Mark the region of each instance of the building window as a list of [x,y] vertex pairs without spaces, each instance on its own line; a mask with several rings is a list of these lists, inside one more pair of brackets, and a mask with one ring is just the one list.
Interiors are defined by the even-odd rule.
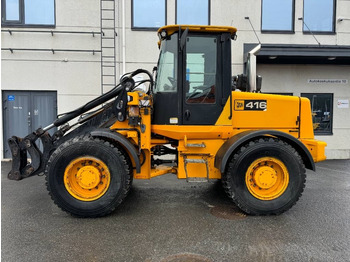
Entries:
[[166,25],[166,0],[132,0],[132,29],[157,29],[162,26]]
[[2,0],[2,25],[5,26],[55,26],[55,0]]
[[176,24],[193,25],[209,25],[210,23],[210,0],[177,0],[176,3]]
[[262,0],[262,12],[261,27],[261,31],[266,31],[287,32],[294,32],[294,0]]
[[323,32],[327,33],[331,33],[335,31],[334,23],[335,11],[335,0],[304,0],[304,13],[303,17],[304,20],[303,31],[306,32],[312,31],[314,33]]
[[323,135],[332,134],[333,111],[333,94],[327,93],[302,93],[301,96],[306,97],[310,100],[311,104],[312,115],[314,132],[317,135]]

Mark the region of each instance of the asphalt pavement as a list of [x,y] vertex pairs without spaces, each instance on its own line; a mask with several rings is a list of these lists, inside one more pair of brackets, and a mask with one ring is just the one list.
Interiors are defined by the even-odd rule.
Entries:
[[149,180],[135,180],[130,195],[115,212],[106,217],[94,219],[82,219],[73,217],[59,209],[53,202],[47,193],[44,177],[33,177],[18,181],[11,181],[6,178],[11,163],[2,162],[1,174],[1,261],[128,261],[163,262],[202,261],[350,261],[350,160],[329,160],[316,164],[317,172],[308,171],[306,187],[302,197],[294,207],[282,215],[261,217],[247,216],[239,211],[228,199],[217,181],[206,183],[188,183],[183,180],[178,180],[175,175],[169,174]]

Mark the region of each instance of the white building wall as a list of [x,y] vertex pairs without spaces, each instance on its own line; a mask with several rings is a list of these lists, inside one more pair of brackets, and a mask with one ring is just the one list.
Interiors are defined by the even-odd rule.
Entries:
[[[55,52],[55,54],[49,52],[27,51],[14,51],[14,53],[7,51],[2,51],[2,74],[1,85],[3,90],[42,90],[57,91],[58,99],[58,113],[62,113],[73,109],[78,105],[93,98],[101,93],[100,82],[100,54],[72,52]],[[57,33],[52,36],[51,33],[12,32],[12,35],[2,31],[2,47],[18,48],[47,49],[100,50],[100,40],[99,35],[94,36],[82,34],[63,34]],[[56,28],[52,31],[69,31],[100,32],[99,7],[99,1],[87,0],[72,1],[64,0],[62,1],[56,1]],[[28,30],[41,30],[34,28],[28,28]],[[21,28],[9,28],[14,31]],[[52,30],[43,28],[42,30]]]
[[[1,90],[23,90],[34,91],[38,90],[53,91],[57,91],[57,109],[58,114],[72,110],[101,94],[100,59],[100,53],[84,52],[56,52],[22,51],[15,51],[12,53],[6,50],[1,52]],[[1,48],[51,49],[92,50],[100,50],[100,35],[84,34],[68,34],[54,33],[53,36],[49,33],[15,32],[17,30],[44,30],[79,32],[100,32],[100,8],[99,1],[89,0],[78,0],[74,1],[64,0],[56,1],[56,26],[54,29],[48,28],[13,28],[2,27],[3,30],[9,29],[12,30],[12,35],[3,31],[1,35]],[[3,158],[3,143],[1,143],[1,158]],[[1,142],[3,139],[3,128],[1,127]],[[1,115],[1,125],[3,124],[2,113]]]
[[[70,52],[53,54],[49,52],[28,52],[16,51],[12,54],[8,51],[2,51],[2,70],[1,89],[6,90],[56,90],[58,97],[58,113],[62,113],[73,109],[101,94],[100,54]],[[257,70],[263,77],[263,90],[274,92],[293,92],[294,96],[304,92],[319,92],[334,93],[333,130],[333,135],[316,137],[328,143],[327,154],[328,158],[350,158],[350,142],[345,138],[350,136],[350,109],[337,109],[336,104],[337,99],[350,99],[350,91],[349,80],[347,85],[313,85],[307,83],[307,79],[321,78],[334,79],[350,79],[350,66],[308,65],[258,65]],[[313,45],[317,44],[312,35],[302,33],[302,21],[297,19],[303,16],[303,0],[295,0],[295,34],[273,34],[261,33],[261,1],[251,0],[242,1],[220,0],[211,0],[210,13],[210,25],[231,25],[238,28],[238,40],[232,43],[232,74],[238,74],[243,73],[244,63],[244,55],[243,48],[244,44],[258,42],[248,20],[244,17],[249,17],[262,43],[285,44],[304,44]],[[158,39],[155,31],[139,31],[131,29],[131,0],[115,1],[116,11],[116,74],[118,79],[122,73],[122,41],[124,36],[126,43],[126,72],[144,68],[151,71],[157,62],[159,49],[157,45]],[[17,33],[10,34],[2,31],[1,46],[4,47],[21,48],[91,49],[97,50],[101,48],[99,35],[61,34]],[[82,31],[87,32],[100,31],[100,1],[92,0],[56,0],[56,26],[52,31]],[[336,35],[315,35],[322,45],[350,45],[350,20],[338,21],[338,18],[350,18],[350,0],[337,0],[336,20]],[[167,0],[167,24],[175,24],[175,8],[176,0]],[[122,22],[123,15],[125,19],[125,36],[123,35]],[[125,15],[121,6],[125,2]]]

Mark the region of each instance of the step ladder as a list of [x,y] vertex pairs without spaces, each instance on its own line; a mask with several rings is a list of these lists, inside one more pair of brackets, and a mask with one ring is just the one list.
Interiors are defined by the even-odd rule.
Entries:
[[105,93],[111,89],[116,85],[116,36],[115,7],[115,0],[100,0],[100,17],[101,39],[101,94]]
[[[186,181],[189,182],[209,182],[209,166],[208,159],[210,155],[211,154],[182,154],[182,155],[184,162],[184,166],[186,177]],[[188,173],[187,166],[189,163],[194,164],[204,164],[206,167],[206,177],[189,177]],[[197,158],[192,158],[195,157]]]

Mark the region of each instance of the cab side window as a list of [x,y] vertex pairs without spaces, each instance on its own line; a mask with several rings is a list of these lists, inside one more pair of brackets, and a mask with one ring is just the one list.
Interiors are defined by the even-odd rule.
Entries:
[[189,104],[199,103],[212,104],[216,103],[216,90],[217,54],[217,41],[216,37],[208,37],[192,36],[187,38],[186,53],[186,80],[184,89],[186,93],[186,103]]

